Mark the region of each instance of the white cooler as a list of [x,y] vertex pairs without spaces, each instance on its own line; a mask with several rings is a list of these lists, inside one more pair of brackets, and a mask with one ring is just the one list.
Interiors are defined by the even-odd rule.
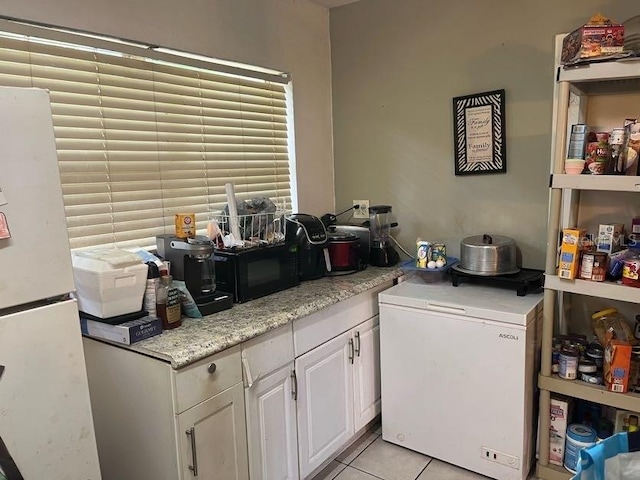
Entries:
[[135,254],[121,249],[95,249],[72,253],[73,268],[76,286],[76,294],[79,311],[101,318],[108,318],[140,311],[146,284],[148,266]]

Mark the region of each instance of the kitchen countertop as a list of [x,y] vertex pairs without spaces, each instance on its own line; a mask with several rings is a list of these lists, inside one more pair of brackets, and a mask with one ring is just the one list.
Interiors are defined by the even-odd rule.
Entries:
[[301,285],[242,304],[234,304],[232,308],[200,319],[183,318],[182,326],[124,348],[169,362],[177,369],[246,341],[298,319],[306,316],[399,277],[403,273],[399,267],[385,268],[370,266],[363,271],[343,276],[325,277],[317,280],[302,282]]

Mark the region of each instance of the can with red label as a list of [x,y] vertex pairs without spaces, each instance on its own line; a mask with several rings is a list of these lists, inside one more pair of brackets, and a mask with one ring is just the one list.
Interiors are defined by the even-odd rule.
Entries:
[[622,272],[622,282],[623,284],[635,287],[640,287],[640,254],[634,252],[632,255],[624,260],[624,266]]

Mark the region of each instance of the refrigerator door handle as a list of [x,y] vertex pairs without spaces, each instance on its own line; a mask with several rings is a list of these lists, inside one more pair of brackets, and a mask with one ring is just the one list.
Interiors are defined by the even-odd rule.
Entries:
[[429,302],[427,305],[426,310],[444,313],[448,313],[458,315],[462,315],[466,316],[467,314],[466,308],[447,305],[443,305]]

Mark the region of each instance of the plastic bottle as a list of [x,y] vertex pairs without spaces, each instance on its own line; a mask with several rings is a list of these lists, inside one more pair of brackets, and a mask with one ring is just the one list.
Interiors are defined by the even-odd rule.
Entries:
[[160,273],[157,265],[152,262],[147,262],[148,272],[147,281],[143,299],[143,309],[151,316],[157,316],[156,303],[156,293],[160,280]]
[[181,295],[179,290],[171,285],[173,278],[169,275],[161,276],[161,282],[157,289],[156,298],[156,306],[157,316],[161,318],[164,330],[178,327],[182,324],[181,317],[181,309],[180,305],[181,301]]

